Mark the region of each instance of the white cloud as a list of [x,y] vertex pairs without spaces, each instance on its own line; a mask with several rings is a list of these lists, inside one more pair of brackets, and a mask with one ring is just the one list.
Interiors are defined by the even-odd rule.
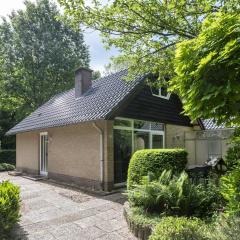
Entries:
[[118,50],[113,48],[107,51],[104,47],[104,46],[99,35],[99,33],[100,32],[87,30],[84,34],[86,43],[89,47],[90,54],[91,60],[90,66],[95,70],[98,70],[102,72],[103,74],[104,70],[104,66],[108,64],[110,61],[110,57],[115,56],[118,54]]

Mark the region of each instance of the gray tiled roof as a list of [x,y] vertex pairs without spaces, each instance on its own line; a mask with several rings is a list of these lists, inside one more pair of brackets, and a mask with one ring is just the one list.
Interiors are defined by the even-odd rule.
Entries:
[[223,124],[217,125],[215,121],[213,120],[215,119],[201,119],[202,122],[204,127],[206,130],[215,129],[223,129],[227,127]]
[[92,87],[79,98],[75,99],[75,92],[74,88],[70,90],[57,95],[53,97],[47,102],[6,133],[7,135],[14,134],[21,132],[30,131],[34,130],[67,125],[88,121],[100,119],[105,119],[119,104],[130,92],[134,90],[135,86],[139,84],[143,78],[140,77],[133,81],[129,81],[123,80],[123,77],[127,75],[127,70],[123,70],[119,72],[93,81]]

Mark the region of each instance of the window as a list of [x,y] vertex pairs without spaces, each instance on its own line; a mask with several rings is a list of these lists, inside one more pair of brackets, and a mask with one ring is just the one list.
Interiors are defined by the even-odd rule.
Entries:
[[134,131],[134,151],[135,151],[143,149],[149,149],[150,147],[150,132],[144,131]]
[[134,120],[134,128],[137,129],[141,129],[150,130],[150,122],[139,120]]
[[167,91],[167,87],[162,87],[158,89],[155,89],[157,88],[151,89],[152,93],[152,95],[158,97],[169,100],[169,99],[171,95],[172,94]]
[[152,149],[156,149],[163,148],[163,135],[159,134],[152,134]]
[[114,180],[115,184],[120,184],[126,181],[127,177],[128,165],[131,157],[134,152],[141,149],[155,149],[164,148],[164,123],[146,121],[130,119],[126,118],[115,118],[114,123]]
[[125,119],[121,119],[117,118],[116,120],[115,118],[114,124],[115,126],[126,127],[132,127],[132,124],[130,120]]

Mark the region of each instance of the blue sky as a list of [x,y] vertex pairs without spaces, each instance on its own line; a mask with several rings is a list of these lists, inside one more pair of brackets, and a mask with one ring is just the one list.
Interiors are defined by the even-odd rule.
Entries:
[[[93,70],[99,70],[104,73],[104,66],[108,64],[110,61],[110,57],[113,56],[117,55],[118,53],[116,49],[112,49],[107,51],[105,50],[100,38],[98,32],[90,30],[87,30],[85,34],[85,41],[86,43],[89,47],[91,59],[90,65]],[[0,16],[6,16],[13,10],[23,9],[24,7],[24,3],[23,5],[24,0],[1,0],[0,3]]]

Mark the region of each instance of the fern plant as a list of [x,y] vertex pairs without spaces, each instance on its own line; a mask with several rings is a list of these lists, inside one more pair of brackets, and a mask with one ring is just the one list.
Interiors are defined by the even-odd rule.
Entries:
[[133,189],[127,191],[127,193],[130,204],[134,206],[143,207],[146,211],[151,212],[157,212],[162,215],[194,216],[205,216],[213,212],[213,204],[218,196],[220,195],[214,187],[212,190],[212,194],[209,195],[208,186],[199,185],[195,185],[191,183],[188,176],[186,172],[182,172],[179,176],[174,176],[171,171],[166,171],[165,169],[157,180],[154,175],[150,174],[142,179],[139,185],[134,185]]

